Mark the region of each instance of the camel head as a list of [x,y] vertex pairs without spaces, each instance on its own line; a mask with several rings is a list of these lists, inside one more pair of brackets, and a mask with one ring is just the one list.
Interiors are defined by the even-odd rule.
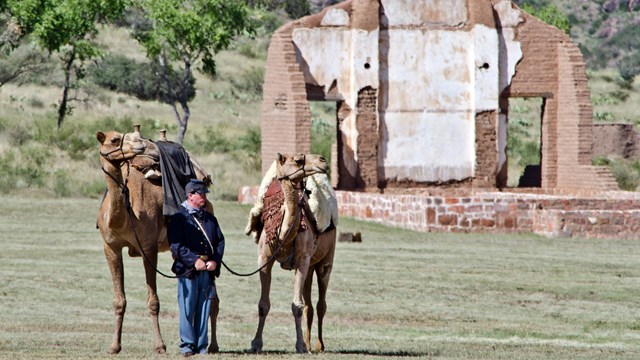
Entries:
[[102,157],[109,161],[114,162],[127,160],[145,152],[146,146],[144,139],[142,138],[138,129],[132,133],[123,134],[117,131],[99,132],[96,133],[96,137],[100,144],[100,153]]
[[306,177],[318,173],[326,173],[329,166],[323,156],[314,154],[299,154],[291,155],[278,153],[276,161],[276,176],[279,180],[286,179],[290,180],[293,183],[297,183]]

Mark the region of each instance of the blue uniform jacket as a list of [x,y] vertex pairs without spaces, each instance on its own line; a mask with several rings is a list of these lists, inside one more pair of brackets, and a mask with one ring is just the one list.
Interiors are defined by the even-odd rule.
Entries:
[[207,255],[209,260],[215,261],[218,265],[214,272],[216,277],[220,276],[220,271],[222,259],[224,252],[224,237],[217,221],[216,217],[205,211],[203,219],[198,219],[203,226],[211,242],[212,248],[194,219],[194,215],[189,214],[186,208],[181,207],[180,211],[171,216],[168,223],[168,238],[172,254],[175,261],[172,267],[172,271],[178,276],[196,277],[197,272],[195,269],[195,263],[200,255]]

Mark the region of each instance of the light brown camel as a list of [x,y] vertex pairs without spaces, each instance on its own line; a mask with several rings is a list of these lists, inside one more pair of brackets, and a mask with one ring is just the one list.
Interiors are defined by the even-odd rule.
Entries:
[[[155,352],[164,353],[166,348],[161,335],[158,318],[160,305],[156,289],[156,271],[158,252],[168,250],[166,225],[163,213],[163,191],[161,182],[146,179],[142,173],[134,169],[131,163],[145,158],[144,154],[148,150],[150,142],[140,137],[139,126],[134,132],[125,134],[115,131],[97,132],[96,137],[100,144],[100,158],[105,176],[107,192],[99,210],[97,225],[102,235],[104,252],[111,272],[114,289],[113,305],[116,318],[114,336],[108,352],[115,355],[121,351],[122,326],[127,303],[124,288],[123,248],[128,247],[130,256],[143,256],[148,295],[147,304],[152,320],[155,339]],[[212,302],[211,315],[211,336],[209,352],[218,352],[216,333],[216,322],[220,300],[216,297]],[[125,206],[130,203],[130,212]],[[123,191],[125,183],[127,191]],[[213,211],[209,203],[208,208]]]
[[[293,302],[291,306],[296,328],[296,353],[306,353],[310,351],[310,334],[314,315],[311,300],[311,293],[313,274],[317,275],[318,291],[317,313],[318,319],[318,336],[316,344],[316,351],[324,351],[322,332],[323,319],[326,312],[326,293],[332,268],[336,242],[337,206],[335,195],[326,174],[328,166],[324,158],[318,155],[284,155],[278,154],[278,158],[263,180],[260,191],[261,195],[251,211],[246,233],[253,233],[258,243],[258,267],[265,266],[260,270],[261,294],[258,306],[259,320],[257,331],[248,351],[261,354],[263,346],[263,332],[265,321],[270,309],[270,298],[271,274],[273,263],[270,259],[275,256],[283,268],[295,271]],[[307,188],[314,184],[310,196],[313,201],[308,202],[307,193],[301,184],[306,177]],[[304,336],[301,325],[303,314],[307,320]],[[281,195],[277,195],[281,189]]]

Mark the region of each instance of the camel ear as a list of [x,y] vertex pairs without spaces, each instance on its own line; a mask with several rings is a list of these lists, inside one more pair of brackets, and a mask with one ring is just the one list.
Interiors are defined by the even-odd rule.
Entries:
[[106,135],[103,132],[99,131],[97,132],[96,133],[96,137],[98,141],[102,144],[105,140],[106,139]]
[[277,154],[278,158],[277,159],[280,165],[283,165],[285,163],[286,159],[286,157],[280,153]]

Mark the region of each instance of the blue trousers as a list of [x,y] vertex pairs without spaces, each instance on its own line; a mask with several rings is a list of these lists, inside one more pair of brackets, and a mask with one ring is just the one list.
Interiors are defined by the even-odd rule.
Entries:
[[211,300],[216,294],[214,283],[210,273],[206,271],[200,271],[196,277],[192,279],[184,278],[178,278],[177,290],[177,294],[179,310],[179,321],[180,349],[181,353],[191,352],[194,353],[207,353],[208,337],[208,320],[210,313],[210,308]]

